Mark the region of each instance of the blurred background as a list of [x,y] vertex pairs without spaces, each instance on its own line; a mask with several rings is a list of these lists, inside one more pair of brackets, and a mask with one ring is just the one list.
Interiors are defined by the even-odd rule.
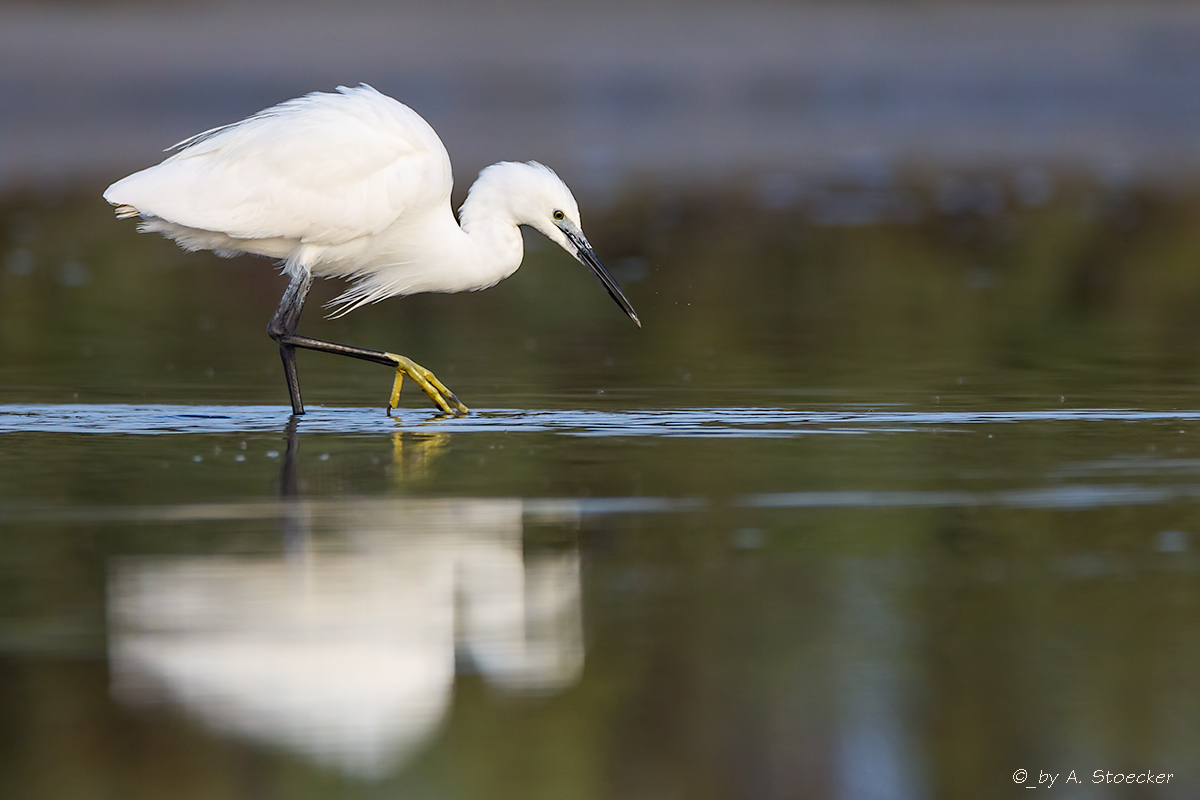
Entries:
[[[1133,797],[1125,785],[1091,783],[1094,771],[1172,773],[1135,796],[1192,798],[1200,787],[1200,558],[1200,402],[1200,4],[1143,0],[792,2],[135,2],[0,3],[0,796],[7,798],[643,797],[840,798],[1009,797],[1051,772],[1063,797]],[[392,376],[372,365],[304,353],[299,366],[311,414],[290,427],[277,351],[263,331],[286,283],[266,260],[190,254],[115,219],[99,195],[110,182],[159,161],[172,143],[307,92],[364,82],[410,105],[440,133],[455,166],[457,206],[479,169],[497,160],[537,159],[555,168],[578,197],[589,239],[623,285],[646,327],[634,328],[582,269],[532,233],[521,272],[485,293],[393,299],[332,321],[319,312],[340,286],[316,285],[302,333],[404,353],[434,370],[476,413],[463,421],[434,420],[416,392],[392,421],[381,414]]]
[[190,135],[302,93],[365,81],[415,107],[443,135],[464,190],[479,168],[496,160],[540,158],[556,166],[590,197],[641,180],[691,184],[821,174],[829,170],[1020,168],[1065,169],[1102,180],[1180,180],[1200,162],[1195,133],[1200,107],[1196,94],[1200,8],[1182,2],[768,2],[548,3],[526,0],[501,5],[458,0],[447,3],[101,3],[5,5],[0,60],[5,77],[0,178],[5,184],[98,181],[150,164],[163,148]]

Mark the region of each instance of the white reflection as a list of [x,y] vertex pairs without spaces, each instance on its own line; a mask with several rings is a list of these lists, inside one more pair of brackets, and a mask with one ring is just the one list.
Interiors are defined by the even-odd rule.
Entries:
[[841,601],[837,629],[839,728],[837,740],[838,797],[844,800],[906,800],[928,796],[924,767],[914,740],[915,678],[913,674],[912,632],[907,613],[899,605],[899,591],[911,578],[911,565],[898,560],[846,559],[840,577]]
[[576,681],[583,663],[578,555],[575,551],[524,556],[521,500],[445,500],[357,501],[336,506],[304,507],[309,526],[320,535],[305,536],[291,554],[275,557],[228,556],[132,557],[113,561],[109,577],[109,652],[114,697],[128,703],[167,702],[178,703],[216,730],[295,750],[356,775],[378,776],[391,770],[432,732],[445,713],[452,692],[457,648],[491,682],[514,691],[556,691]]

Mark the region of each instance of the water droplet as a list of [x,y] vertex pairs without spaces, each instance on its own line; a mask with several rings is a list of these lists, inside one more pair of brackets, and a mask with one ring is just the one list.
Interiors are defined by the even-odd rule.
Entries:
[[90,276],[87,267],[82,262],[72,261],[63,264],[60,269],[59,279],[61,284],[68,287],[77,287],[85,285],[90,281]]
[[735,531],[731,538],[731,542],[734,547],[740,549],[757,549],[762,547],[765,541],[765,535],[764,531],[758,528],[742,528]]
[[1188,536],[1187,532],[1178,530],[1163,530],[1158,533],[1156,537],[1156,548],[1158,552],[1167,553],[1180,553],[1185,552],[1188,548]]
[[6,270],[10,274],[19,276],[29,274],[32,270],[34,266],[34,261],[32,253],[25,249],[17,249],[10,252],[6,260]]

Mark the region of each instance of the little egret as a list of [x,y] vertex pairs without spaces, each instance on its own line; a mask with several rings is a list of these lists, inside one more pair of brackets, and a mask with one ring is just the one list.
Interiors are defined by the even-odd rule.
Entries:
[[280,348],[293,414],[304,414],[295,357],[296,347],[340,354],[397,368],[388,412],[395,408],[404,376],[409,375],[446,415],[469,411],[430,371],[403,356],[297,335],[297,325],[314,276],[348,278],[353,285],[333,301],[335,317],[388,297],[418,293],[473,291],[487,288],[516,272],[524,256],[520,225],[531,225],[591,269],[617,304],[640,327],[636,312],[583,234],[577,202],[553,170],[535,162],[500,162],[484,169],[470,189],[456,222],[450,203],[452,176],[448,152],[432,127],[410,108],[364,84],[330,93],[315,92],[266,109],[238,122],[201,133],[170,148],[177,151],[163,162],[113,183],[103,194],[120,218],[141,217],[140,232],[159,232],[188,250],[211,250],[224,257],[247,253],[280,259],[291,280],[267,329]]

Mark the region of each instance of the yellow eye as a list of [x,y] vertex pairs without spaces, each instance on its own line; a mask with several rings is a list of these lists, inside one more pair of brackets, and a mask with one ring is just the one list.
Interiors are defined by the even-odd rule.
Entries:
[[563,211],[559,210],[555,210],[553,213],[553,218],[557,221],[561,221],[565,219],[565,215]]

